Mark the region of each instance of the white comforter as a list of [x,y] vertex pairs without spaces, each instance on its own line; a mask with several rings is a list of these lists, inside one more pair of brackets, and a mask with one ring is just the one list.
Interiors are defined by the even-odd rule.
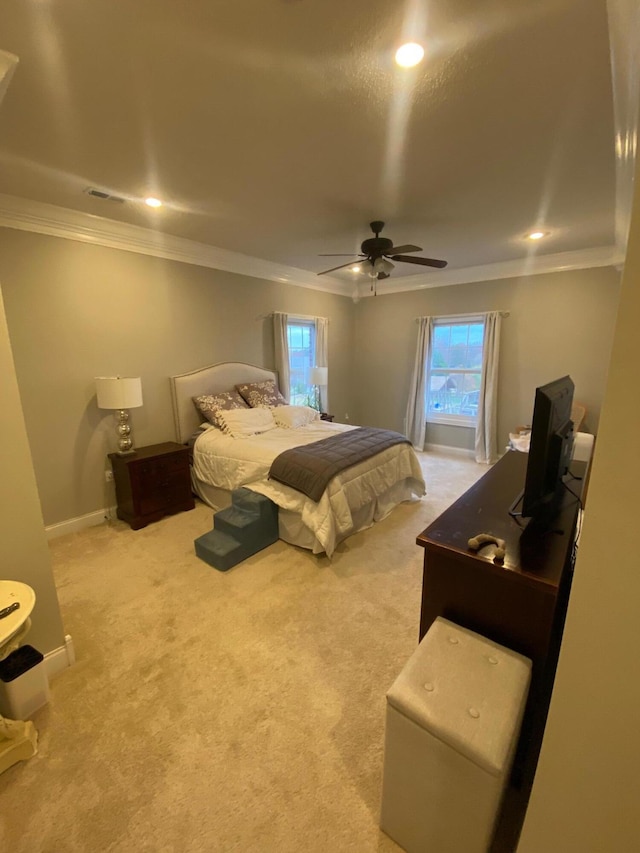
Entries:
[[262,434],[241,438],[233,438],[216,429],[205,429],[194,444],[193,472],[197,479],[223,489],[231,490],[245,486],[268,497],[282,508],[300,514],[302,523],[314,533],[317,544],[312,549],[316,552],[325,551],[330,557],[336,544],[356,529],[353,514],[368,504],[373,504],[372,520],[380,520],[400,501],[425,495],[425,485],[419,463],[411,445],[400,444],[383,451],[368,461],[352,466],[333,478],[320,500],[315,502],[294,489],[267,478],[272,461],[278,454],[291,447],[314,442],[354,427],[321,421],[293,429],[274,428]]

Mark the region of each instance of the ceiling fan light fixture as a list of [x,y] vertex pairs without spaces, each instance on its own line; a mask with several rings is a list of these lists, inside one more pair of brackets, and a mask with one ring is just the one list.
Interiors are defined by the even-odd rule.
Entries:
[[[317,275],[324,275],[338,270],[346,272],[348,268],[353,274],[359,274],[378,280],[388,278],[395,266],[389,259],[399,262],[442,269],[447,266],[447,261],[416,256],[412,253],[424,251],[419,246],[411,244],[395,245],[391,239],[379,236],[386,223],[376,220],[369,224],[375,236],[363,241],[360,247],[360,258],[351,256],[351,260],[334,267],[320,271]],[[340,254],[330,253],[321,255],[325,257],[349,257],[349,254]]]
[[546,236],[546,232],[545,232],[538,230],[536,231],[531,232],[526,236],[531,240],[537,240],[541,239]]
[[416,43],[407,43],[398,48],[395,55],[395,59],[397,64],[402,67],[407,68],[413,67],[421,62],[424,56],[424,50],[422,46]]
[[366,259],[358,264],[358,270],[361,275],[368,276],[374,278],[378,274],[374,272],[373,262],[369,259]]
[[373,268],[372,275],[376,277],[381,273],[389,275],[396,266],[385,258],[377,258],[373,264]]
[[158,208],[162,206],[162,202],[158,199],[154,197],[149,197],[144,200],[146,205],[152,208]]

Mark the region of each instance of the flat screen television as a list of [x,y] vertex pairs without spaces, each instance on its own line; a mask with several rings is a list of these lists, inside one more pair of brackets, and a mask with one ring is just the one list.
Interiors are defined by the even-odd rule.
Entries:
[[563,490],[563,476],[568,473],[573,447],[573,425],[571,418],[574,384],[568,375],[536,388],[529,451],[522,501],[521,515],[535,522],[547,523],[557,511]]

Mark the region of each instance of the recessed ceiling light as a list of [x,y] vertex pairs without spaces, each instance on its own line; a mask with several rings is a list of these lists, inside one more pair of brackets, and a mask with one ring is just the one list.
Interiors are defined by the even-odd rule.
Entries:
[[145,199],[145,204],[153,208],[158,208],[162,206],[162,202],[158,199],[153,197],[149,197]]
[[538,240],[544,237],[545,236],[545,232],[539,231],[536,231],[532,232],[527,235],[529,239],[534,240]]
[[356,273],[360,272],[360,268],[361,269],[359,265],[355,265],[350,268],[352,272]]
[[397,64],[403,67],[412,67],[418,64],[424,57],[424,50],[421,45],[414,43],[408,43],[401,46],[396,52],[395,57]]

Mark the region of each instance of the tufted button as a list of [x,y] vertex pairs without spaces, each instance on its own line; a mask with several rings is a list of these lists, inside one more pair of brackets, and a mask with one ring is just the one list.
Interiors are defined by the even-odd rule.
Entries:
[[471,717],[475,719],[478,719],[480,715],[480,712],[476,709],[472,707],[468,709],[468,712]]
[[434,690],[434,686],[432,683],[428,682],[424,684],[424,688],[427,692],[431,692]]
[[498,659],[493,656],[489,656],[487,659],[489,663],[493,665],[497,665],[498,661]]
[[452,644],[458,644],[459,641],[457,637],[453,636],[449,636],[449,642]]

